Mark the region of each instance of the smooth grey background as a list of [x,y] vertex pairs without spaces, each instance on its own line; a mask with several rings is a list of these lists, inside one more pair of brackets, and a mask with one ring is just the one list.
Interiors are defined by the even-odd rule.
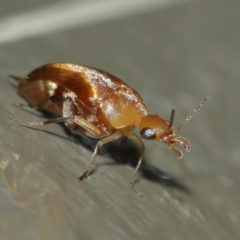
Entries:
[[[115,9],[112,1],[103,1],[112,7],[111,14],[107,11],[101,16],[100,10],[74,22],[74,18],[61,22],[61,15],[69,1],[14,1],[0,1],[0,77],[0,124],[0,239],[105,239],[161,239],[165,240],[240,239],[240,188],[239,110],[240,48],[240,4],[239,0],[178,1],[153,7],[139,10],[142,3],[126,10],[126,15],[118,5]],[[103,69],[121,78],[142,95],[150,112],[168,117],[173,107],[177,109],[175,124],[180,124],[194,107],[207,95],[212,98],[179,134],[190,140],[192,144],[192,151],[179,162],[163,143],[145,141],[146,149],[144,163],[137,176],[137,188],[145,195],[145,199],[138,198],[130,188],[130,177],[138,152],[133,146],[126,146],[124,157],[125,162],[121,161],[114,144],[110,144],[98,157],[94,173],[83,182],[79,183],[76,179],[86,168],[92,153],[93,142],[88,139],[76,140],[57,124],[44,127],[47,132],[32,130],[20,127],[8,120],[9,115],[24,122],[45,120],[37,111],[22,110],[10,104],[15,103],[26,103],[17,93],[13,82],[9,81],[8,74],[25,75],[36,67],[51,62],[77,62]],[[95,2],[79,1],[79,15],[81,11],[81,2],[85,7]],[[47,19],[46,29],[34,24],[42,22]],[[59,23],[53,24],[52,18],[60,16]],[[104,2],[98,1],[99,7]]]

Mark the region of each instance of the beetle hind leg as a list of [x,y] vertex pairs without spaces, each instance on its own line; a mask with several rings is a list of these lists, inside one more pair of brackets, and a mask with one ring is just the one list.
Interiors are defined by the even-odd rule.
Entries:
[[9,77],[10,77],[16,81],[21,85],[27,83],[26,77],[21,77],[13,75],[9,75]]

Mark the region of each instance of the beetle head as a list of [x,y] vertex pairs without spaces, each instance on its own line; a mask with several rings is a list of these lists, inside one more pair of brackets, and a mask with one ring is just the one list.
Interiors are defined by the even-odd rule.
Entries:
[[149,114],[143,117],[140,122],[139,125],[140,136],[144,139],[162,141],[174,152],[179,159],[183,157],[183,155],[182,151],[178,148],[175,146],[178,144],[183,147],[185,151],[190,152],[191,147],[190,143],[186,138],[182,137],[177,137],[176,134],[184,125],[188,123],[197,112],[201,109],[204,104],[204,103],[210,98],[206,97],[200,103],[187,117],[183,123],[181,124],[176,128],[173,127],[173,123],[175,111],[174,108],[171,113],[170,121],[158,115]]
[[168,147],[170,149],[176,154],[177,158],[182,158],[183,154],[181,150],[175,147],[178,143],[179,144],[188,152],[190,151],[190,142],[186,139],[182,137],[177,137],[176,134],[177,130],[172,126],[174,114],[175,110],[172,110],[171,118],[170,121],[158,115],[154,115],[150,114],[143,117],[139,125],[140,134],[143,139],[152,140],[163,141]]

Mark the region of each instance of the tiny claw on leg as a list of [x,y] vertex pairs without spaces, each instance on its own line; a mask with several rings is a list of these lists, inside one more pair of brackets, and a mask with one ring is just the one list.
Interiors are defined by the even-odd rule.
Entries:
[[88,170],[84,172],[78,179],[80,181],[81,181],[88,177],[89,170],[88,172]]
[[139,197],[144,198],[146,197],[140,192],[136,189],[135,184],[135,180],[134,179],[135,175],[133,175],[131,181],[131,187],[134,192],[138,194]]

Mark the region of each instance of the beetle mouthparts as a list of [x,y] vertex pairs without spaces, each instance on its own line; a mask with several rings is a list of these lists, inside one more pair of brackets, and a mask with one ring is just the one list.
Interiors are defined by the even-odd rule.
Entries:
[[[177,139],[177,143],[178,143],[184,148],[186,152],[190,152],[191,147],[190,143],[186,138],[182,137],[178,137]],[[181,159],[183,156],[183,152],[179,149],[174,147],[170,147],[170,148],[174,153],[177,157],[177,159]]]
[[187,151],[185,152],[190,152],[191,148],[191,144],[190,143],[186,138],[182,137],[178,137],[177,140],[177,142]]

